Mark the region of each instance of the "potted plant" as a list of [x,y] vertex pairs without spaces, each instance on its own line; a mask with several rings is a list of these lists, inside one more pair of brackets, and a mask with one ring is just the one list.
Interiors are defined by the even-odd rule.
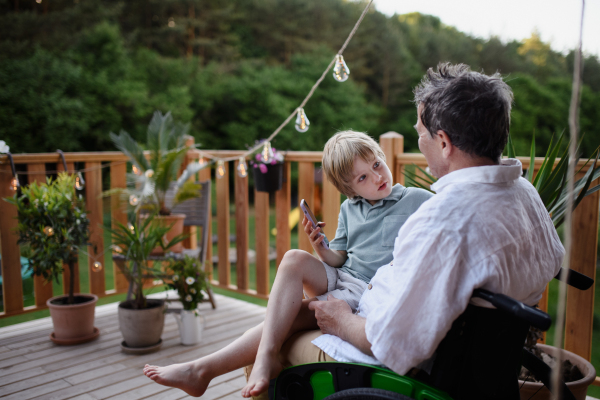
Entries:
[[275,149],[271,147],[270,142],[266,142],[262,151],[255,156],[255,160],[251,161],[253,168],[254,178],[257,191],[266,192],[274,192],[281,189],[283,180],[283,162],[284,158],[282,154]]
[[204,297],[203,291],[207,291],[207,283],[205,275],[198,260],[187,256],[176,260],[172,259],[168,268],[168,274],[162,277],[168,287],[178,292],[179,299],[176,299],[182,303],[184,309],[170,309],[169,311],[174,313],[179,327],[181,342],[184,345],[193,345],[200,342],[204,324],[204,319],[197,311],[198,304],[201,303]]
[[[535,137],[533,138],[530,154],[530,167],[527,171],[525,176],[537,190],[557,229],[564,221],[567,204],[567,188],[569,156],[567,147],[556,166],[555,162],[560,152],[564,136],[561,134],[557,140],[552,139],[541,167],[534,178],[535,144]],[[526,349],[548,364],[552,364],[555,357],[560,350],[562,355],[564,375],[563,379],[577,400],[586,399],[587,387],[595,380],[596,372],[591,363],[571,352],[548,345],[538,344],[538,340],[542,337],[542,332],[532,327],[529,332],[525,345]],[[596,151],[597,155],[594,160],[588,159],[591,164],[586,174],[574,183],[574,209],[584,197],[600,190],[600,184],[590,188],[592,182],[600,177],[600,167],[596,166],[600,152]],[[536,399],[551,399],[551,393],[524,368],[519,381],[521,399],[529,399],[535,395]],[[406,171],[405,175],[409,184],[428,190],[430,185],[434,183],[437,179],[416,165],[422,176],[412,171]],[[515,158],[515,152],[510,135],[507,146],[509,158]]]
[[[127,132],[121,130],[119,136],[111,132],[110,136],[116,147],[128,156],[132,165],[133,173],[128,175],[128,189],[115,189],[105,192],[105,196],[120,193],[138,211],[142,208],[146,211],[158,213],[157,221],[165,226],[172,226],[166,237],[169,242],[183,232],[184,214],[171,214],[171,208],[184,201],[198,196],[200,186],[187,179],[204,166],[196,162],[189,165],[178,180],[178,174],[189,147],[185,145],[189,125],[174,122],[170,112],[163,115],[160,111],[156,111],[148,125],[146,146],[138,144]],[[173,252],[181,252],[183,248],[181,242],[169,249]],[[175,193],[172,199],[168,199],[168,191],[174,187]],[[160,247],[156,247],[155,253],[160,254]],[[149,151],[144,153],[144,147]]]
[[99,332],[94,326],[94,317],[95,305],[98,299],[97,295],[74,293],[74,276],[80,248],[89,244],[89,221],[86,215],[83,197],[75,195],[75,177],[64,172],[59,174],[55,181],[48,178],[46,183],[40,184],[36,182],[24,187],[20,195],[5,200],[17,206],[19,221],[17,231],[19,238],[18,243],[28,244],[30,249],[29,264],[34,274],[45,278],[45,284],[50,284],[53,279],[58,280],[63,271],[64,265],[68,266],[70,274],[68,294],[53,297],[47,301],[55,330],[50,336],[53,342],[63,345],[78,344],[98,338]]
[[[144,353],[158,349],[162,343],[161,338],[164,325],[164,299],[148,299],[144,293],[143,288],[145,279],[151,279],[161,274],[160,265],[150,265],[151,259],[150,254],[155,247],[159,246],[165,250],[180,242],[184,239],[184,235],[179,235],[167,243],[163,243],[163,237],[171,227],[157,222],[155,212],[142,219],[138,218],[126,225],[116,222],[116,228],[106,228],[111,234],[113,243],[112,248],[119,268],[130,284],[130,289],[127,300],[119,303],[118,314],[120,329],[124,339],[122,346],[124,351],[134,353]],[[130,295],[134,297],[129,299]]]

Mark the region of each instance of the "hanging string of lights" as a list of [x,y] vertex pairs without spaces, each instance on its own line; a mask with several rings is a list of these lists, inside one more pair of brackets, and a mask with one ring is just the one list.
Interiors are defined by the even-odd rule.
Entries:
[[[333,78],[340,83],[348,79],[350,71],[342,55],[367,13],[374,0],[370,0],[366,6],[344,43],[301,103],[277,128],[268,138],[252,147],[241,155],[225,158],[214,156],[200,151],[200,159],[188,166],[186,177],[212,164],[216,164],[216,174],[217,178],[225,177],[225,162],[238,160],[237,172],[239,177],[246,177],[248,173],[248,167],[246,161],[246,157],[257,152],[262,147],[261,153],[264,161],[268,162],[273,156],[271,142],[290,121],[296,116],[295,129],[299,132],[307,132],[310,126],[310,122],[304,110],[305,106],[332,67],[333,67]],[[98,167],[85,168],[77,171],[75,188],[81,190],[86,186],[82,173],[104,168],[110,165],[103,165]],[[11,184],[12,191],[17,191],[20,186],[11,155],[7,154],[11,162],[13,177]],[[133,207],[139,203],[139,198],[133,194],[128,201]],[[57,150],[61,157],[63,163],[64,171],[68,170],[62,150]],[[134,174],[141,175],[138,169],[134,164],[133,169]],[[126,161],[110,163],[114,166],[126,162]],[[49,174],[56,173],[63,171],[45,171]],[[33,174],[33,172],[19,172],[24,175]]]

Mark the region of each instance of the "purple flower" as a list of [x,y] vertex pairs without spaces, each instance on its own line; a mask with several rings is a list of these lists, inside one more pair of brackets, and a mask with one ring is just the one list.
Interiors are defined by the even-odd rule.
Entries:
[[264,164],[259,164],[259,168],[262,174],[267,173],[268,170],[266,165]]

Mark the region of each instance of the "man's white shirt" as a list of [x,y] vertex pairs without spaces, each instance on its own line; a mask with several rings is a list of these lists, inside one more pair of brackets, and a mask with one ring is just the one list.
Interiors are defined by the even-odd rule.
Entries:
[[358,314],[367,318],[365,330],[376,360],[363,354],[350,344],[330,335],[321,336],[312,342],[338,361],[382,363],[401,375],[430,358],[456,318],[465,310],[469,302],[486,307],[493,307],[481,299],[470,300],[473,290],[479,288],[505,294],[532,306],[539,301],[546,285],[558,272],[564,255],[564,250],[549,216],[534,187],[522,177],[522,166],[518,160],[507,159],[499,165],[467,168],[452,172],[438,180],[432,187],[437,194],[422,205],[403,225],[396,238],[392,264],[381,267],[372,279],[359,304]]

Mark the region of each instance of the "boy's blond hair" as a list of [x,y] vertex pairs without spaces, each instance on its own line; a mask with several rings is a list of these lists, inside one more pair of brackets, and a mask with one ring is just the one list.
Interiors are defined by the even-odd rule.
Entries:
[[385,155],[376,141],[365,133],[348,130],[337,133],[329,139],[325,145],[323,152],[322,166],[326,177],[341,193],[351,198],[356,196],[352,189],[350,183],[352,179],[354,159],[358,156],[368,163],[376,157],[378,157],[385,162],[386,160]]

